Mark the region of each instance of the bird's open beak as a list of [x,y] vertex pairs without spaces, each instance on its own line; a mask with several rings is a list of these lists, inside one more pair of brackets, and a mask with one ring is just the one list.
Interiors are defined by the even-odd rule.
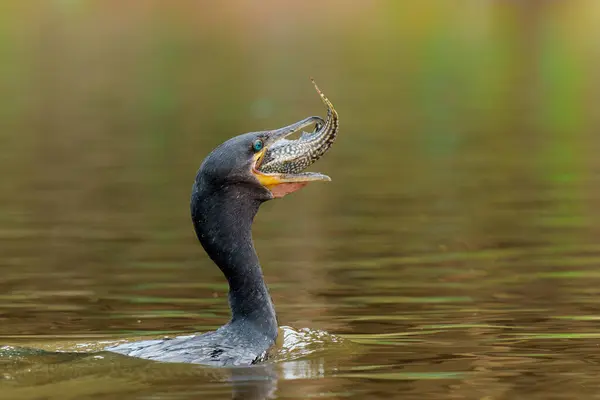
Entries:
[[[280,198],[290,193],[297,191],[311,182],[318,181],[330,181],[331,179],[326,175],[318,173],[302,172],[297,174],[281,173],[264,173],[259,170],[263,158],[271,145],[299,131],[307,126],[317,123],[323,124],[323,120],[319,117],[309,117],[296,123],[273,131],[269,131],[265,133],[266,140],[263,149],[255,154],[251,172],[263,186],[270,190],[275,198]],[[303,155],[299,153],[299,158]]]
[[[316,85],[315,81],[311,78],[317,92],[328,110],[326,120],[316,117],[310,117],[289,126],[265,133],[265,139],[264,148],[254,156],[252,172],[261,184],[270,190],[275,197],[282,197],[301,188],[314,181],[331,181],[328,176],[319,173],[303,172],[306,168],[323,156],[330,148],[336,138],[339,127],[338,115],[332,104]],[[297,140],[286,140],[285,138],[311,124],[316,124],[316,129],[312,134],[305,133]]]

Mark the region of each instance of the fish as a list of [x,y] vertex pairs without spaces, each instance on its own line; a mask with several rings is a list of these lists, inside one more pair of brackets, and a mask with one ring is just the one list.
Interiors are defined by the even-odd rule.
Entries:
[[279,140],[267,149],[257,169],[263,173],[296,174],[300,173],[319,159],[328,151],[336,140],[339,129],[339,119],[338,114],[330,101],[323,93],[316,84],[315,80],[311,78],[313,84],[322,101],[327,108],[327,115],[325,120],[320,119],[316,121],[314,131],[310,133],[304,131],[300,138],[294,140],[284,139]]

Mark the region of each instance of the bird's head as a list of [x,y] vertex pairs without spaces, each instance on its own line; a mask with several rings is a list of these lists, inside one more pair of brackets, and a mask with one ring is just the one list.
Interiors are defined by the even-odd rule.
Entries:
[[[212,151],[202,164],[198,176],[204,185],[209,185],[214,188],[224,187],[235,185],[249,189],[255,199],[264,200],[282,197],[299,189],[314,181],[330,181],[329,177],[323,174],[303,171],[321,157],[331,146],[337,134],[338,128],[338,116],[330,101],[316,88],[328,108],[327,120],[315,116],[307,118],[288,126],[279,129],[247,133],[230,139]],[[304,132],[300,138],[292,140],[286,138],[310,125],[315,125],[315,130],[311,133]]]

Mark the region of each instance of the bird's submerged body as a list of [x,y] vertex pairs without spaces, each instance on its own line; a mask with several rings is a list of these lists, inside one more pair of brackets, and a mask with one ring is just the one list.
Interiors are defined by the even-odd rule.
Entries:
[[214,331],[202,334],[176,337],[175,338],[161,339],[127,343],[107,349],[107,350],[128,356],[137,357],[158,361],[192,363],[221,366],[250,365],[267,359],[269,350],[273,345],[276,338],[271,338],[261,332],[255,330],[250,326],[245,326],[245,321],[231,322]]
[[[275,130],[249,133],[232,138],[211,152],[201,165],[192,189],[191,214],[197,237],[209,256],[222,271],[229,284],[229,302],[233,317],[229,322],[214,332],[173,338],[126,343],[105,349],[116,353],[158,361],[194,363],[222,366],[253,364],[267,359],[278,334],[277,318],[252,241],[251,226],[261,204],[266,201],[295,191],[312,181],[328,181],[328,176],[302,171],[325,153],[334,141],[338,130],[338,118],[331,102],[316,88],[329,110],[325,121],[318,117],[310,117],[289,126]],[[284,138],[312,124],[316,124],[318,129],[310,135],[306,134],[295,142]]]

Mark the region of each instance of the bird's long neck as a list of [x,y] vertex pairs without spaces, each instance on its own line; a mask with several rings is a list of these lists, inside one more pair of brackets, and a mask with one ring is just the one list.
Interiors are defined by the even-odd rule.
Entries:
[[210,257],[222,271],[229,283],[229,301],[232,313],[232,323],[239,322],[250,323],[267,336],[275,339],[277,332],[277,321],[273,304],[263,277],[257,254],[252,241],[251,226],[261,202],[250,196],[246,196],[244,190],[250,190],[241,185],[221,187],[210,191],[197,182],[192,190],[191,211],[195,230],[199,240]]

